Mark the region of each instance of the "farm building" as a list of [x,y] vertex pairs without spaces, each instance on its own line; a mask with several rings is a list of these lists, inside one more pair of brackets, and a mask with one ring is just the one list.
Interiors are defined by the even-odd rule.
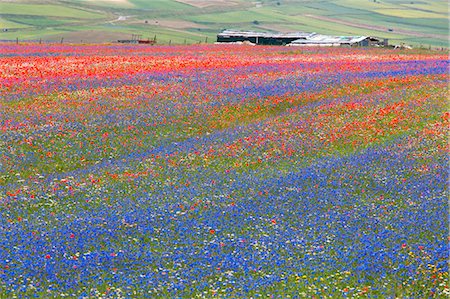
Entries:
[[255,44],[264,45],[286,45],[296,40],[302,39],[306,39],[311,33],[298,32],[292,33],[267,33],[263,32],[243,31],[226,30],[221,33],[217,35],[217,42],[222,43],[246,42],[250,42]]
[[313,35],[309,36],[305,39],[299,39],[294,41],[289,44],[289,46],[352,46],[360,46],[364,47],[383,46],[389,45],[387,39],[381,39],[373,37],[365,36],[332,36],[317,34]]
[[248,42],[260,45],[278,45],[301,46],[383,46],[387,46],[388,42],[387,39],[382,39],[366,36],[331,36],[314,33],[299,32],[287,33],[270,33],[264,32],[242,31],[226,30],[217,35],[217,43],[224,43]]

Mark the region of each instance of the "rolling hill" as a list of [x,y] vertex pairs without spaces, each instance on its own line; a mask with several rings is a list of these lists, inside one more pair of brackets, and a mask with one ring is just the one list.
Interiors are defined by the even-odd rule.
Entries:
[[448,47],[448,29],[449,25],[448,5],[446,0],[424,0],[420,1],[392,0],[262,0],[258,1],[228,0],[118,0],[0,0],[0,40],[58,40],[62,38],[67,42],[108,42],[130,38],[132,34],[142,35],[142,38],[156,38],[159,44],[176,43],[195,43],[214,42],[216,34],[224,29],[233,29],[288,32],[293,31],[301,31],[340,35],[369,35],[387,38],[394,44],[404,43],[419,46]]

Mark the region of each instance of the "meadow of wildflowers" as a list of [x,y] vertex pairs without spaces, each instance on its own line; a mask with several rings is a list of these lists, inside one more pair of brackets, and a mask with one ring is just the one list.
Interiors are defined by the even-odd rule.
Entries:
[[433,52],[338,48],[333,49],[233,46],[150,47],[99,45],[86,46],[1,44],[0,49],[0,298],[328,298],[446,298],[450,293],[448,285],[449,234],[448,227],[448,83],[448,57]]

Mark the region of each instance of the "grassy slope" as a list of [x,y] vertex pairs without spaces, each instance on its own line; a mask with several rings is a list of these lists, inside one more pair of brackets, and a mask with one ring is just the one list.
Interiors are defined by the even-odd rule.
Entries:
[[[194,43],[215,40],[216,33],[226,28],[283,31],[313,31],[326,34],[359,35],[371,35],[389,38],[393,44],[403,42],[416,45],[448,46],[448,16],[446,0],[409,1],[397,0],[379,0],[375,2],[367,0],[323,0],[319,1],[303,0],[263,0],[258,7],[251,1],[238,1],[236,6],[226,7],[218,5],[199,8],[172,0],[131,0],[120,2],[81,0],[49,0],[45,1],[33,0],[22,0],[14,3],[0,0],[0,28],[8,28],[8,32],[0,32],[0,39],[36,39],[40,38],[58,40],[63,36],[67,41],[78,42],[82,40],[106,42],[121,38],[129,38],[133,33],[140,34],[145,38],[156,35],[159,43]],[[119,16],[127,16],[127,18],[119,20]],[[334,20],[346,23],[336,24]]]

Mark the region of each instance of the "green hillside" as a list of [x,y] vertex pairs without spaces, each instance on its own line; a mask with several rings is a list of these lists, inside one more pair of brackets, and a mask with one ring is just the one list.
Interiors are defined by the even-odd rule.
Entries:
[[16,1],[0,0],[0,40],[12,40],[18,38],[22,40],[59,40],[63,37],[66,42],[108,42],[130,38],[132,34],[140,34],[144,38],[157,38],[158,44],[214,42],[216,34],[224,29],[236,29],[266,31],[302,31],[341,35],[371,35],[390,39],[390,43],[395,44],[404,43],[419,46],[448,47],[448,28],[449,20],[447,0],[423,0],[419,1],[391,0],[268,0],[255,1],[235,0],[150,0],[20,0]]

